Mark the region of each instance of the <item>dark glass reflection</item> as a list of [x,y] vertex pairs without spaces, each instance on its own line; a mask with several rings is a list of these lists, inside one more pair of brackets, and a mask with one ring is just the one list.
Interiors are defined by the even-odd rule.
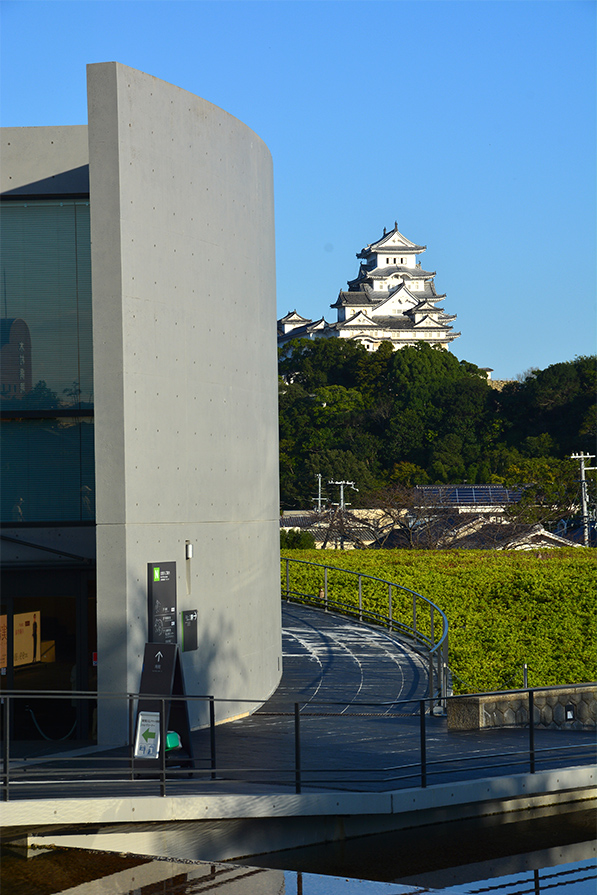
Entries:
[[1,522],[17,524],[38,522],[91,521],[95,518],[91,273],[89,202],[85,200],[3,201],[0,221],[2,246],[0,351],[1,361],[0,405],[2,413],[1,458],[2,479]]
[[2,242],[1,295],[2,409],[12,411],[69,408],[91,408],[93,404],[91,285],[90,231],[89,206],[87,201],[38,200],[25,202],[3,201],[0,219],[0,238]]

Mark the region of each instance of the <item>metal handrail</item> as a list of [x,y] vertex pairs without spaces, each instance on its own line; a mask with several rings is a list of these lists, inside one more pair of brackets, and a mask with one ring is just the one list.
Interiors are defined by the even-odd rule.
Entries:
[[[390,724],[388,742],[394,738],[401,707],[410,706],[413,719],[419,718],[419,734],[414,736],[404,764],[396,765],[390,760],[396,753],[390,748],[385,763],[357,767],[339,766],[316,767],[301,758],[301,727],[310,717],[300,711],[308,703],[288,701],[286,711],[269,713],[263,699],[233,698],[218,699],[212,696],[183,695],[151,697],[160,702],[162,719],[166,716],[166,702],[177,701],[213,703],[262,704],[261,715],[285,715],[294,731],[294,745],[289,737],[287,758],[276,768],[248,763],[238,767],[224,764],[218,757],[215,718],[211,710],[209,724],[198,736],[205,739],[201,758],[173,758],[174,767],[162,747],[158,766],[145,770],[134,755],[134,735],[128,744],[115,749],[95,747],[93,753],[74,755],[63,751],[16,757],[11,756],[11,706],[23,700],[123,700],[132,708],[148,695],[135,692],[98,694],[89,692],[41,691],[2,691],[2,792],[4,800],[29,791],[33,797],[48,798],[55,786],[85,787],[85,797],[99,795],[98,786],[117,786],[120,796],[124,787],[131,787],[131,794],[145,795],[159,787],[159,795],[164,796],[191,778],[215,790],[223,783],[230,792],[230,785],[242,781],[271,787],[273,775],[283,790],[292,789],[299,794],[307,785],[351,788],[355,783],[362,787],[418,778],[420,788],[429,785],[430,778],[441,780],[440,775],[457,774],[457,780],[478,777],[486,770],[511,774],[514,766],[524,766],[534,775],[539,762],[557,767],[570,756],[584,763],[594,759],[595,744],[592,736],[574,744],[558,741],[554,748],[537,747],[535,740],[534,695],[556,689],[548,687],[518,691],[527,695],[529,709],[526,730],[508,751],[490,748],[463,755],[437,754],[437,744],[427,745],[427,727],[440,719],[427,720],[430,699],[408,699],[379,703],[351,703],[351,714],[332,715],[334,722],[363,714],[359,709],[372,706],[394,709],[375,715],[378,722]],[[309,709],[346,704],[309,700]],[[448,702],[471,697],[447,696]],[[318,718],[326,718],[323,710]]]
[[[329,610],[356,617],[362,622],[367,622],[379,626],[387,627],[390,632],[395,631],[413,641],[415,645],[428,655],[429,663],[429,678],[428,695],[431,700],[430,711],[434,708],[434,699],[443,705],[446,697],[451,694],[448,660],[448,621],[444,612],[428,598],[404,586],[371,575],[305,560],[281,557],[281,562],[285,564],[285,589],[282,596],[288,601],[305,602]],[[323,583],[318,595],[305,593],[290,587],[290,563],[312,566],[323,569]],[[358,602],[351,604],[331,598],[329,594],[328,571],[356,577],[358,590]],[[363,609],[362,584],[363,579],[377,582],[387,587],[388,612],[387,616],[373,610]],[[393,616],[392,589],[400,590],[412,595],[412,625]],[[418,624],[417,605],[419,599],[429,607],[429,635],[422,631]],[[441,633],[439,639],[435,641],[435,612],[441,621]]]

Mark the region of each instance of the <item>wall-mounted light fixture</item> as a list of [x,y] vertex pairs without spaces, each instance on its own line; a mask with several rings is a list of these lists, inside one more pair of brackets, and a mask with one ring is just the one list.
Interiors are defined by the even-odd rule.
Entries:
[[185,560],[186,590],[187,596],[191,594],[191,575],[192,569],[190,560],[193,558],[193,544],[189,540],[185,540]]

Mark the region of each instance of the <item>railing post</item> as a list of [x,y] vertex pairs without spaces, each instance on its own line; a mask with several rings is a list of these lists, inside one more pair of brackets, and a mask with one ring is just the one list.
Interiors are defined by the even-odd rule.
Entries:
[[131,693],[127,694],[129,728],[130,760],[130,779],[135,780],[134,765],[135,737],[136,730],[134,730],[133,709],[133,697]]
[[413,630],[416,637],[417,633],[417,613],[416,600],[416,596],[417,595],[413,594]]
[[209,696],[210,740],[210,754],[211,776],[212,781],[216,778],[216,749],[215,726],[215,701],[213,696]]
[[10,697],[6,696],[3,698],[4,706],[4,749],[3,747],[4,792],[3,797],[4,801],[8,801],[9,797],[10,769],[9,770],[10,754],[10,750],[9,746],[10,738]]
[[425,788],[427,784],[427,772],[426,749],[426,731],[425,708],[425,701],[423,698],[420,702],[420,709],[419,713],[420,719],[420,748],[421,770],[421,787]]
[[359,621],[362,621],[362,578],[360,574],[358,577],[358,585],[359,607]]
[[160,797],[166,797],[166,737],[167,739],[165,699],[162,697],[160,701],[160,735],[161,739],[160,746],[160,759],[161,763],[160,772]]
[[294,721],[295,743],[295,790],[296,794],[301,794],[301,759],[300,736],[300,723],[299,704],[295,702],[294,711]]
[[434,617],[434,608],[432,604],[430,606],[430,630],[431,644],[432,650],[435,645]]
[[389,627],[389,631],[392,632],[393,628],[393,618],[392,595],[392,585],[393,584],[389,583],[388,600],[388,609]]
[[286,599],[288,602],[289,598],[289,594],[290,590],[289,585],[289,561],[287,558],[285,562],[286,566]]
[[534,694],[532,690],[528,690],[529,732],[529,748],[530,770],[531,775],[535,773],[535,749],[534,726]]
[[446,631],[443,646],[443,667],[444,671],[443,680],[443,692],[444,700],[447,696],[449,687],[449,635]]
[[429,693],[430,705],[429,709],[430,715],[433,711],[434,689],[434,665],[433,654],[431,651],[429,654]]
[[328,610],[328,568],[326,565],[324,568],[324,608],[327,613]]

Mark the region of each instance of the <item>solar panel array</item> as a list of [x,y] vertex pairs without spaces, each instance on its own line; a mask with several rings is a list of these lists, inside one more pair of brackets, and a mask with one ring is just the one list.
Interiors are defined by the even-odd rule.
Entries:
[[489,485],[426,486],[418,486],[416,490],[422,493],[424,497],[424,502],[428,504],[432,502],[439,504],[489,506],[510,504],[518,502],[522,493],[520,489],[513,489],[500,485]]

